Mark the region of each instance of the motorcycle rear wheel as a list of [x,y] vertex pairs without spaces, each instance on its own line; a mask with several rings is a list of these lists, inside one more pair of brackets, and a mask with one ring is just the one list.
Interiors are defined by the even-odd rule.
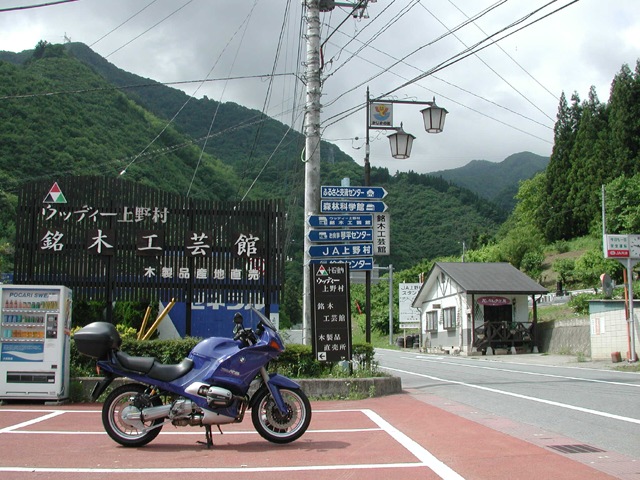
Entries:
[[145,394],[147,387],[140,384],[126,384],[113,390],[104,402],[102,412],[102,421],[107,434],[116,442],[126,447],[138,447],[146,445],[158,436],[162,427],[161,426],[145,432],[143,429],[162,423],[162,419],[145,422],[136,418],[141,412],[143,408],[162,405],[161,399],[151,398]]
[[287,408],[287,414],[282,415],[269,391],[266,387],[258,392],[252,408],[252,420],[255,430],[265,439],[274,443],[283,444],[291,442],[297,439],[305,433],[311,421],[311,405],[305,393],[300,389],[291,389],[281,388],[280,392]]

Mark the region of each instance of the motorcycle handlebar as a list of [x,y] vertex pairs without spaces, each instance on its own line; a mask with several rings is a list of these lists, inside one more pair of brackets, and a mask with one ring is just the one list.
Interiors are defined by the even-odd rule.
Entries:
[[255,334],[251,328],[239,328],[234,336],[234,340],[241,340],[247,345],[252,345],[257,343],[257,338]]

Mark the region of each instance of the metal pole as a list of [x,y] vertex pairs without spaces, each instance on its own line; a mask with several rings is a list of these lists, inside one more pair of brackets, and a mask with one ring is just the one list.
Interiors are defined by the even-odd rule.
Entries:
[[394,302],[393,287],[393,267],[391,263],[389,266],[389,345],[393,345],[393,306]]
[[306,82],[305,143],[305,171],[304,234],[303,287],[303,344],[309,344],[311,339],[312,312],[311,291],[311,274],[309,248],[310,248],[308,216],[317,213],[319,209],[320,189],[320,100],[321,94],[320,71],[320,31],[319,0],[306,0],[307,42]]
[[628,288],[629,308],[628,307],[629,314],[629,322],[631,342],[630,343],[629,362],[636,362],[635,335],[635,326],[634,311],[633,280],[633,263],[631,258],[627,258],[627,265]]
[[[367,344],[371,342],[371,270],[365,270],[365,293],[366,297],[365,306],[365,335]],[[370,98],[369,89],[367,86],[366,99],[366,138],[365,149],[364,172],[364,186],[370,186],[370,164],[369,160],[370,152],[369,121],[369,110]]]

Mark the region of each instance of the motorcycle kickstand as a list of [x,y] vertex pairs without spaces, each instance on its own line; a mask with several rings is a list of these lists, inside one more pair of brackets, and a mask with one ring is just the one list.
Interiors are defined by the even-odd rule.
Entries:
[[213,446],[212,434],[210,425],[205,425],[205,434],[206,442],[198,441],[197,442],[198,444],[202,444],[207,446],[207,448],[212,448]]
[[[212,437],[211,426],[209,425],[205,425],[205,432],[206,442],[199,441],[196,443],[202,444],[207,446],[207,448],[212,448],[213,446],[213,441]],[[223,433],[219,425],[218,424],[218,429],[221,435]]]

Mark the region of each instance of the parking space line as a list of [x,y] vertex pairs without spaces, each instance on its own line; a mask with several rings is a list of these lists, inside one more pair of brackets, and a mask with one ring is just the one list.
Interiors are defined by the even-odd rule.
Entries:
[[110,473],[117,474],[124,473],[128,474],[137,473],[218,473],[252,473],[256,472],[260,473],[273,472],[294,472],[338,470],[364,470],[390,468],[426,468],[422,463],[397,463],[395,464],[364,464],[342,465],[323,465],[297,466],[287,467],[283,466],[269,467],[265,466],[259,467],[187,467],[165,468],[123,468],[119,469],[109,468],[68,468],[46,467],[0,467],[0,472],[56,473],[83,473],[87,474],[96,473]]
[[361,411],[366,415],[394,439],[408,450],[425,465],[444,480],[464,480],[464,478],[444,463],[438,459],[426,449],[406,435],[394,427],[376,413],[369,409],[365,409]]
[[10,433],[14,430],[26,427],[49,419],[65,413],[64,411],[54,411],[46,415],[11,426],[0,429],[0,433]]
[[[336,429],[308,430],[309,433],[361,433],[382,431],[408,451],[416,458],[416,462],[319,465],[242,467],[174,467],[164,468],[160,467],[140,468],[45,467],[20,467],[0,466],[0,472],[61,473],[82,473],[86,474],[97,473],[129,474],[138,473],[230,473],[253,472],[289,472],[387,469],[428,468],[443,480],[464,480],[464,478],[437,458],[418,443],[392,425],[371,409],[346,409],[342,410],[314,410],[313,414],[328,413],[356,413],[365,415],[376,426],[372,427]],[[1,409],[0,413],[13,411],[23,413],[27,412],[48,413],[37,418],[1,429],[0,433],[23,434],[86,435],[105,434],[105,432],[84,432],[19,430],[32,425],[42,422],[65,413],[99,413],[99,411],[83,410],[41,410],[15,409],[7,410]],[[201,430],[191,432],[163,432],[164,435],[202,435]],[[224,435],[257,434],[255,431],[233,431],[224,433]]]

